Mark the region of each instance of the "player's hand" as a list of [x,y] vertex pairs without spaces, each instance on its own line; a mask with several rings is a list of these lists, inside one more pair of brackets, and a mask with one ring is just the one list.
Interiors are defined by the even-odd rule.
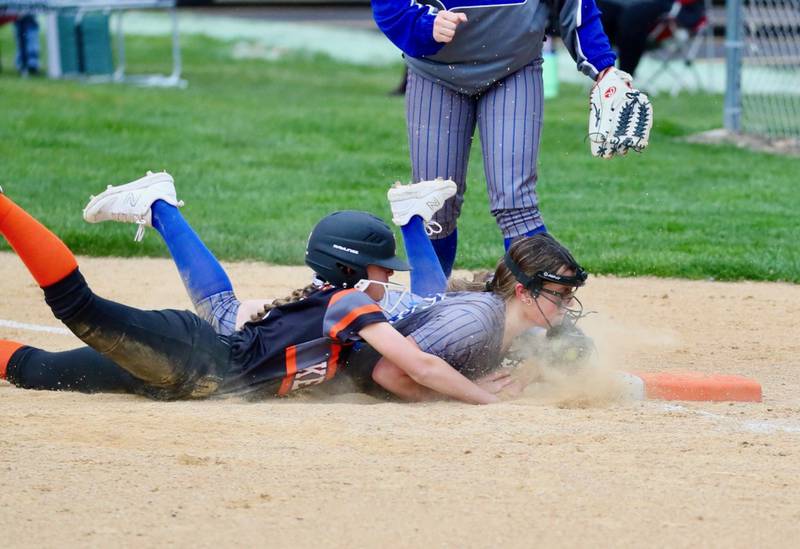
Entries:
[[500,368],[476,380],[475,379],[475,384],[489,393],[496,395],[502,391],[514,381],[510,374],[511,370],[507,368]]
[[510,383],[504,387],[499,397],[504,400],[509,400],[518,398],[522,396],[526,388],[531,383],[528,383],[522,379],[514,377]]
[[463,13],[459,13],[444,10],[437,12],[434,22],[433,29],[433,37],[436,42],[443,43],[448,43],[452,41],[455,35],[458,25],[467,22],[467,16]]

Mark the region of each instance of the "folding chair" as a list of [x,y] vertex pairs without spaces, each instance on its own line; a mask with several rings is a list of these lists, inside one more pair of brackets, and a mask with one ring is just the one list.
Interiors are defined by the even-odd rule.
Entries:
[[[655,82],[665,75],[671,77],[670,93],[674,96],[684,89],[703,89],[703,80],[694,62],[704,44],[709,47],[714,34],[708,16],[708,0],[676,0],[668,13],[661,17],[649,34],[647,51],[650,56],[658,60],[658,67],[653,74],[643,80],[643,88],[654,87]],[[689,82],[688,74],[694,79],[694,86]]]

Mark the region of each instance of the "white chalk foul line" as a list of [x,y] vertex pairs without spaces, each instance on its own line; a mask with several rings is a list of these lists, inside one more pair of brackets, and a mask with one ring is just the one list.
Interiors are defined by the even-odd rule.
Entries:
[[51,333],[65,335],[71,334],[71,332],[65,328],[17,322],[12,320],[0,319],[0,327],[4,327],[18,329],[41,332]]
[[800,425],[795,422],[780,419],[772,420],[746,420],[742,421],[737,419],[703,410],[692,409],[678,404],[662,404],[661,406],[664,411],[678,411],[690,413],[732,426],[741,430],[756,433],[771,434],[777,431],[795,434],[800,433]]

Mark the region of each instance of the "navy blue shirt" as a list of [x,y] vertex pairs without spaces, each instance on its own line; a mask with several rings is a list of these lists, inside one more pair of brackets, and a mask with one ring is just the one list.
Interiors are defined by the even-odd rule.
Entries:
[[292,391],[330,379],[341,369],[353,344],[361,339],[357,333],[368,325],[387,321],[382,309],[367,295],[359,290],[331,288],[318,291],[300,301],[274,308],[260,321],[246,324],[243,328],[226,338],[231,348],[230,368],[218,393],[261,391],[282,396]]

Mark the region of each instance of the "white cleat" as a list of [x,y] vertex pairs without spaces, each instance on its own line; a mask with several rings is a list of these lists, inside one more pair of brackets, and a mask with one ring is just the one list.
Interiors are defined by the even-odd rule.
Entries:
[[2,186],[0,186],[0,194],[4,194],[4,192]]
[[105,221],[114,221],[137,224],[138,228],[134,240],[141,241],[144,235],[144,227],[152,227],[152,219],[151,206],[156,200],[162,200],[178,208],[184,205],[183,201],[178,201],[172,176],[166,172],[159,172],[155,173],[148,171],[146,176],[130,183],[117,186],[109,185],[105,191],[96,196],[92,196],[89,202],[83,211],[83,218],[90,223],[97,223]]
[[431,221],[434,214],[444,205],[445,201],[455,195],[457,190],[456,183],[449,179],[438,178],[433,180],[425,181],[407,185],[403,185],[398,182],[388,191],[387,195],[393,216],[392,221],[399,226],[407,224],[413,216],[417,215],[421,217],[427,225],[426,229],[429,234],[442,231],[439,225],[439,231],[434,230],[429,226],[439,224]]

